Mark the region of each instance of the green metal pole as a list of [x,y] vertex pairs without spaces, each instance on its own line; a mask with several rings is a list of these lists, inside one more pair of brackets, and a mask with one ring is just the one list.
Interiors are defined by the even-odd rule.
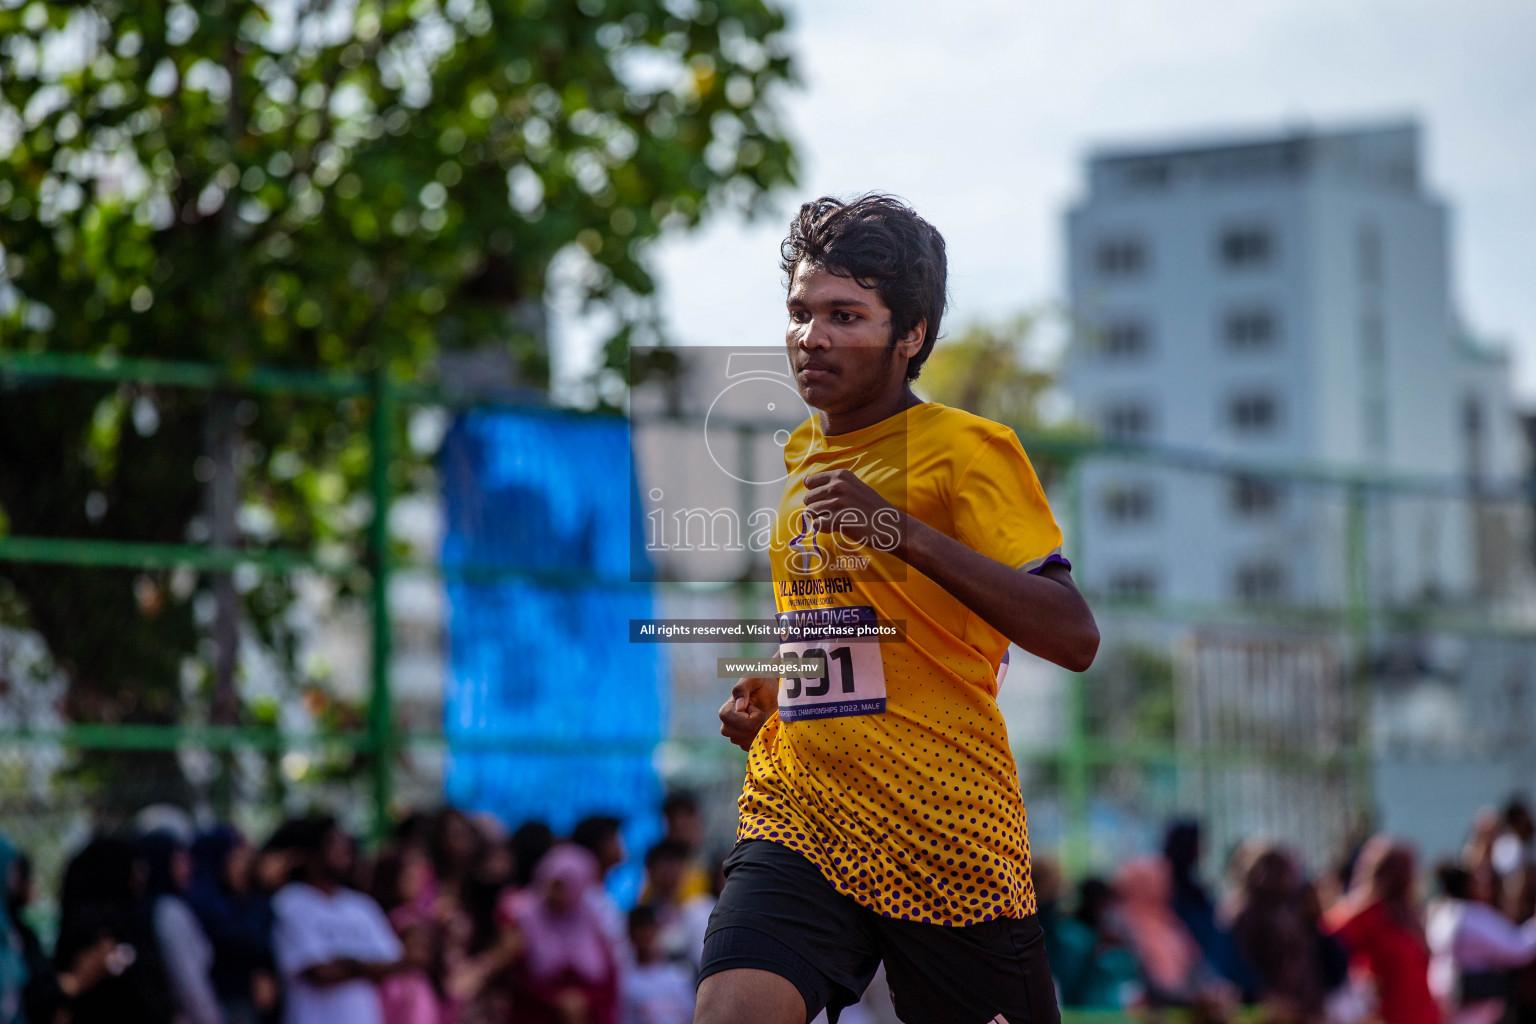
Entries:
[[[1086,679],[1082,674],[1071,673],[1066,676],[1067,735],[1061,760],[1066,836],[1063,862],[1073,877],[1083,877],[1089,865],[1091,840],[1089,824],[1091,797]],[[1067,535],[1074,574],[1080,587],[1084,587],[1083,467],[1081,459],[1073,458],[1067,462]]]
[[1084,535],[1083,480],[1082,458],[1071,458],[1066,462],[1067,508],[1065,542],[1069,551],[1074,579],[1080,590],[1088,586],[1084,572],[1086,543]]
[[1350,761],[1352,768],[1355,810],[1358,821],[1364,825],[1373,805],[1373,752],[1371,748],[1369,657],[1370,601],[1368,530],[1368,491],[1362,484],[1349,487],[1346,532],[1346,619],[1348,626],[1350,653],[1349,670],[1355,729]]
[[1067,694],[1068,738],[1062,753],[1062,780],[1066,825],[1066,839],[1063,862],[1070,876],[1078,878],[1084,877],[1091,857],[1091,844],[1089,824],[1091,795],[1089,738],[1087,728],[1085,676],[1073,673],[1066,676]]
[[368,721],[372,768],[375,837],[382,840],[389,832],[394,742],[394,724],[390,683],[391,626],[388,590],[390,573],[389,530],[392,399],[387,370],[381,366],[372,376],[373,409],[370,427],[371,464],[370,483],[374,512],[369,532],[369,555],[371,575],[372,657],[371,695]]
[[1367,493],[1364,486],[1357,484],[1349,488],[1347,533],[1346,582],[1350,629],[1358,638],[1368,628],[1369,606],[1369,595],[1367,535]]

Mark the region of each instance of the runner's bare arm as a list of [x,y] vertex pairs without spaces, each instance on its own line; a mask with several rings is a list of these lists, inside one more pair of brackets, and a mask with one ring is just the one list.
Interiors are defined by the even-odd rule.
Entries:
[[1001,564],[918,521],[908,520],[901,553],[909,565],[933,579],[1020,648],[1077,673],[1089,669],[1099,646],[1099,633],[1091,611],[1073,582],[1068,567],[1059,563],[1049,564],[1035,574]]
[[[1098,650],[1099,635],[1093,615],[1064,565],[1052,564],[1033,574],[989,558],[907,514],[901,512],[897,556],[941,586],[1020,648],[1072,671],[1086,671]],[[835,470],[808,476],[805,505],[822,529],[834,529],[859,543],[870,543],[874,537],[874,512],[892,507],[873,489],[848,470]],[[859,515],[840,515],[856,509]]]

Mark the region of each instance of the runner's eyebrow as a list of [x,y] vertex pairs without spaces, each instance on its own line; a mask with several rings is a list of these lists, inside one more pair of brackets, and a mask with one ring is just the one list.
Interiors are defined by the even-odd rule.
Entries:
[[[836,297],[821,303],[824,305],[836,307],[856,307],[867,310],[874,309],[871,304],[861,299],[852,297]],[[791,297],[787,301],[787,305],[792,308],[797,307],[805,307],[809,305],[804,299]]]

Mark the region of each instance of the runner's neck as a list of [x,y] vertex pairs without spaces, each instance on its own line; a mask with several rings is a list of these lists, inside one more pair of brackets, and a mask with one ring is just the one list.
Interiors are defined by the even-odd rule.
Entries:
[[834,415],[823,411],[818,412],[818,422],[823,436],[833,436],[852,432],[872,425],[924,402],[904,383],[902,389],[851,411]]

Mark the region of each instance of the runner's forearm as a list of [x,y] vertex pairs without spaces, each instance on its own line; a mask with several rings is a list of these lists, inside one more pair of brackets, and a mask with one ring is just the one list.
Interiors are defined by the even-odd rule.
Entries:
[[1091,665],[1099,643],[1099,635],[1090,610],[1063,567],[1049,566],[1037,575],[995,561],[907,514],[903,520],[902,541],[895,553],[915,569],[929,577],[1023,650],[1073,671],[1084,671]]

